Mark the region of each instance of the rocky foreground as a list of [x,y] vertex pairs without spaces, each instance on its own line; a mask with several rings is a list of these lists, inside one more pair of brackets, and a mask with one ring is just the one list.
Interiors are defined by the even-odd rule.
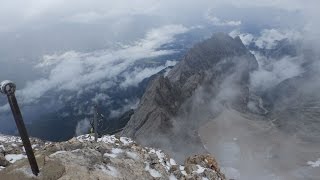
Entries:
[[46,142],[36,139],[31,139],[40,171],[39,176],[34,176],[32,173],[25,155],[21,140],[17,137],[0,135],[0,179],[13,180],[27,180],[32,179],[41,180],[58,179],[62,180],[71,179],[157,179],[168,179],[172,180],[177,179],[190,179],[203,180],[208,179],[219,180],[217,179],[225,180],[225,176],[221,173],[216,161],[211,155],[195,155],[190,157],[185,160],[184,165],[179,165],[171,158],[161,150],[140,146],[129,138],[112,136],[104,136],[98,139],[98,142],[94,142],[93,136],[89,135],[85,135],[77,137],[65,142],[56,143],[50,142]]

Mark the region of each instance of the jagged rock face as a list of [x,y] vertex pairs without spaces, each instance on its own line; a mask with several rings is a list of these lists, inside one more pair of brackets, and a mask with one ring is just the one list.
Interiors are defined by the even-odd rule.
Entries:
[[[114,136],[104,136],[98,139],[98,142],[94,142],[94,137],[90,135],[84,135],[72,139],[68,141],[59,143],[48,142],[41,148],[35,151],[36,158],[40,169],[40,173],[37,177],[32,174],[27,160],[24,155],[20,159],[10,164],[5,168],[0,171],[0,179],[13,180],[18,180],[22,179],[26,180],[37,179],[43,180],[54,179],[64,180],[65,179],[119,179],[157,179],[161,180],[172,179],[219,179],[225,179],[224,175],[221,173],[216,161],[211,155],[199,155],[191,157],[185,161],[184,165],[178,165],[174,160],[160,150],[140,146],[130,139],[123,137],[118,138]],[[6,150],[11,142],[1,141]],[[17,146],[21,147],[21,142],[17,137]],[[41,141],[35,141],[35,143],[44,143]]]
[[[172,152],[178,152],[175,154],[182,157],[176,157],[181,160],[183,156],[197,152],[205,152],[198,135],[197,131],[202,120],[188,117],[188,107],[196,89],[202,87],[211,93],[212,97],[217,96],[224,82],[232,76],[233,84],[237,85],[238,93],[228,104],[233,107],[240,110],[245,111],[246,106],[249,94],[247,85],[248,85],[250,71],[254,70],[258,65],[253,55],[248,51],[239,38],[234,39],[223,33],[219,33],[214,35],[209,39],[194,46],[178,64],[170,71],[166,77],[159,77],[150,83],[137,109],[121,134],[131,137],[144,144],[163,148]],[[179,115],[186,118],[175,118]]]

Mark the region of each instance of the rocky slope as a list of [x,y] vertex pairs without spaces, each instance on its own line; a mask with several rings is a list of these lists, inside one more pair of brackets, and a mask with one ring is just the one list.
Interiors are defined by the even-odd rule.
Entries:
[[[248,51],[239,38],[234,39],[223,33],[219,33],[214,35],[209,39],[202,42],[194,46],[185,56],[169,73],[166,77],[160,76],[150,84],[140,102],[138,107],[123,131],[122,134],[126,136],[131,137],[144,144],[151,145],[163,148],[175,153],[176,157],[181,160],[187,155],[196,152],[203,152],[205,151],[197,132],[199,126],[207,121],[209,117],[192,116],[190,112],[195,111],[201,114],[201,111],[205,111],[209,102],[203,102],[202,109],[193,106],[193,101],[197,101],[196,93],[209,95],[211,99],[218,98],[221,103],[225,104],[241,111],[246,111],[246,106],[249,96],[248,87],[249,73],[257,67],[257,63],[253,55]],[[231,92],[224,97],[220,92],[223,92],[226,83],[232,83],[237,92]],[[224,92],[229,92],[229,89]]]
[[0,179],[13,180],[44,179],[42,180],[55,179],[155,179],[168,179],[172,180],[177,179],[225,179],[224,175],[221,173],[216,161],[211,155],[195,155],[190,157],[185,160],[184,165],[177,164],[174,159],[160,150],[147,147],[143,147],[128,138],[112,136],[104,136],[98,139],[98,142],[94,142],[94,137],[90,135],[83,135],[61,143],[46,142],[36,139],[31,140],[34,148],[37,161],[40,169],[40,173],[37,177],[32,174],[22,147],[21,139],[17,137],[7,136],[0,135],[0,147],[1,151],[0,156]]
[[[307,50],[302,50],[300,46],[296,46],[283,41],[275,49],[257,52],[244,46],[238,37],[232,38],[225,34],[219,33],[191,48],[180,62],[165,76],[160,76],[151,82],[142,98],[138,107],[121,134],[130,137],[142,144],[158,147],[172,153],[176,159],[181,162],[190,154],[197,153],[209,152],[215,155],[228,177],[238,179],[319,179],[318,159],[320,156],[319,152],[320,122],[319,70],[320,64],[317,56]],[[294,70],[289,64],[301,67],[301,73],[288,75]],[[267,82],[275,78],[275,84]],[[263,85],[256,88],[255,83]],[[251,52],[255,53],[257,60]],[[267,57],[261,59],[261,55]]]

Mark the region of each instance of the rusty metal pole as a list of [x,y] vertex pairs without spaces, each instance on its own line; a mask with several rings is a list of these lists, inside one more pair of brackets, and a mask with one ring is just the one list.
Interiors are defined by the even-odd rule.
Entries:
[[21,113],[15,96],[15,92],[16,86],[13,82],[7,80],[2,82],[1,81],[0,89],[1,93],[6,94],[8,98],[8,99],[16,125],[18,129],[27,156],[32,170],[33,174],[37,176],[39,172],[39,169],[32,148],[29,138]]

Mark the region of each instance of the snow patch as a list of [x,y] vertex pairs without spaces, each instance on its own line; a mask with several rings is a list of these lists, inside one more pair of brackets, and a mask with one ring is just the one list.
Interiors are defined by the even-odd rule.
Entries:
[[5,154],[5,159],[11,163],[14,163],[18,160],[25,158],[27,158],[27,156],[26,155],[18,154],[7,154],[6,156]]
[[169,177],[169,180],[177,180],[177,179],[172,173]]
[[151,168],[150,167],[149,163],[147,162],[145,162],[146,165],[145,170],[149,172],[151,176],[155,178],[160,177],[161,177],[161,174],[157,171]]
[[179,168],[182,174],[186,176],[187,176],[187,174],[185,170],[185,167],[180,165]]
[[133,143],[133,142],[130,138],[124,137],[120,137],[120,141],[125,145],[128,145]]
[[[120,141],[121,142],[125,145],[128,145],[134,142],[129,138],[124,137],[120,137],[120,139],[116,138],[115,135],[110,135],[112,136],[106,135],[102,137],[97,139],[97,142],[102,142],[110,144],[120,145],[119,143],[115,143]],[[81,142],[90,141],[94,141],[94,136],[93,136],[89,134],[84,134],[86,135],[81,135],[75,138],[77,139],[77,140]]]
[[76,137],[77,140],[81,142],[90,141],[94,141],[94,136],[89,135],[91,134],[85,134],[87,135],[83,135]]
[[0,145],[0,150],[1,148],[4,152],[5,151],[5,147],[2,145]]
[[0,171],[6,167],[0,166]]
[[22,142],[20,138],[16,136],[12,136],[0,135],[0,140],[1,142],[12,143],[16,142],[17,143],[21,143]]
[[133,158],[131,159],[138,160],[139,158],[139,157],[136,153],[127,151],[126,153],[128,157]]
[[195,172],[198,174],[200,174],[204,172],[205,170],[205,168],[199,165],[197,165],[197,170]]
[[97,142],[98,140],[98,142],[111,143],[111,144],[115,143],[118,139],[113,135],[111,136],[104,136],[100,138],[98,138]]
[[174,159],[170,158],[170,164],[173,165],[177,165],[177,164]]
[[113,148],[112,151],[113,154],[119,154],[123,152],[123,150],[118,148]]

